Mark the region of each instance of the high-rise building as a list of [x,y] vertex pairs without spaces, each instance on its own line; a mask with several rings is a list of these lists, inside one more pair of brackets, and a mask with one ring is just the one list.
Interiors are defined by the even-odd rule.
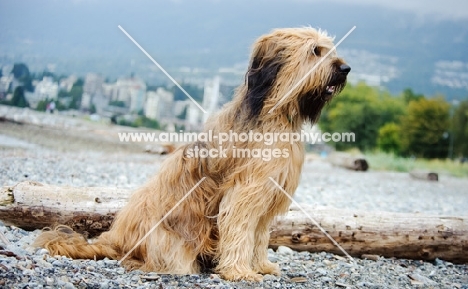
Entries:
[[156,119],[156,120],[164,122],[164,119],[168,120],[174,118],[174,97],[173,93],[159,86],[156,91],[149,91],[146,93],[145,114],[148,118]]

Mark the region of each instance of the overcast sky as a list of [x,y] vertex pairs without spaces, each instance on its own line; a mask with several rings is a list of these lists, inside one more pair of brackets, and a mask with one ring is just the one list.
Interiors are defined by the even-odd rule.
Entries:
[[[330,0],[334,2],[340,2],[350,4],[361,4],[375,6],[380,6],[410,12],[427,17],[433,17],[447,19],[468,19],[468,0],[351,0]],[[102,0],[66,0],[78,5]],[[130,1],[132,0],[115,0],[111,2],[126,2],[133,5],[138,4],[139,0]],[[181,3],[194,0],[154,0],[161,3],[165,1],[169,1]],[[16,0],[0,0],[0,7],[9,2],[16,2]],[[326,2],[323,0],[294,0],[292,1],[319,2]],[[214,2],[228,2],[229,0],[211,0]],[[275,0],[279,2],[289,2],[292,0]],[[268,1],[266,0],[247,0],[250,1]],[[51,0],[61,2],[64,0]],[[230,0],[236,2],[240,0]]]
[[[468,0],[355,0],[351,1],[345,0],[331,0],[337,2],[360,4],[371,5],[411,12],[423,16],[428,17],[432,16],[438,18],[438,17],[446,19],[468,19]],[[319,0],[298,0],[301,1],[321,1]]]

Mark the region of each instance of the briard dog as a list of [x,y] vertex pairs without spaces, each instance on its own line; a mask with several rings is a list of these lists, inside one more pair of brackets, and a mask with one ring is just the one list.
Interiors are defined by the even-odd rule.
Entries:
[[[74,258],[101,258],[124,259],[122,263],[126,268],[164,273],[187,274],[199,273],[208,264],[225,279],[260,281],[263,274],[280,274],[279,266],[268,260],[269,226],[274,217],[287,212],[291,201],[284,192],[292,195],[298,186],[304,159],[304,148],[300,141],[278,141],[268,144],[258,141],[243,141],[233,138],[220,144],[218,138],[206,141],[199,141],[180,147],[164,161],[157,175],[132,195],[128,203],[117,215],[109,231],[102,234],[94,242],[89,242],[81,235],[64,226],[42,233],[36,241],[36,245],[48,249],[51,255],[64,255]],[[208,120],[203,131],[217,135],[228,132],[240,134],[244,132],[286,134],[299,133],[304,122],[316,122],[324,105],[344,87],[350,67],[336,55],[332,40],[325,32],[309,28],[289,28],[274,30],[256,40],[244,82],[236,91],[234,99]],[[249,156],[239,157],[234,154],[238,149],[278,151],[271,159]],[[203,157],[193,153],[205,149],[222,149],[226,157]]]

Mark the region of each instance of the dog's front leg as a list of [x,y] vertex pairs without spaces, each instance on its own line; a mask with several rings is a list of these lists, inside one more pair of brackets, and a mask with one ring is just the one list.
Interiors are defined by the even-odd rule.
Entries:
[[264,204],[261,200],[261,188],[253,188],[236,186],[225,194],[220,204],[218,219],[219,238],[219,242],[217,250],[217,263],[216,271],[224,278],[228,280],[238,280],[261,281],[264,277],[253,270],[252,265],[255,243],[255,231],[260,219],[265,210]]
[[264,274],[280,275],[280,270],[278,264],[273,263],[268,260],[268,254],[267,250],[269,242],[270,236],[270,224],[275,215],[271,212],[269,212],[260,218],[259,222],[255,231],[255,241],[253,261],[253,269],[257,272]]

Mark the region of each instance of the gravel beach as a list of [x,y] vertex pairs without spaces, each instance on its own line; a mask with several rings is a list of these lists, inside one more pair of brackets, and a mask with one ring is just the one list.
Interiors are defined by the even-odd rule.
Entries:
[[[58,256],[50,256],[46,250],[29,247],[39,231],[30,232],[0,223],[0,230],[9,241],[0,241],[0,288],[447,288],[468,289],[468,265],[457,265],[438,259],[432,262],[424,262],[416,260],[388,259],[375,256],[369,260],[356,258],[354,264],[340,256],[327,253],[296,252],[286,247],[280,247],[277,251],[269,250],[269,259],[279,263],[282,270],[281,277],[266,275],[263,282],[228,282],[211,273],[195,275],[164,275],[137,271],[127,272],[113,260],[75,260]],[[7,186],[26,180],[58,185],[119,187],[133,189],[142,184],[157,171],[164,156],[142,153],[142,147],[119,143],[116,132],[97,137],[95,132],[72,129],[61,130],[33,125],[22,125],[0,121],[0,185]],[[442,175],[439,182],[433,183],[412,179],[405,173],[369,171],[365,173],[348,171],[333,167],[319,157],[305,164],[301,183],[294,198],[299,202],[319,207],[331,207],[354,210],[420,213],[435,215],[466,216],[468,211],[468,180]]]

